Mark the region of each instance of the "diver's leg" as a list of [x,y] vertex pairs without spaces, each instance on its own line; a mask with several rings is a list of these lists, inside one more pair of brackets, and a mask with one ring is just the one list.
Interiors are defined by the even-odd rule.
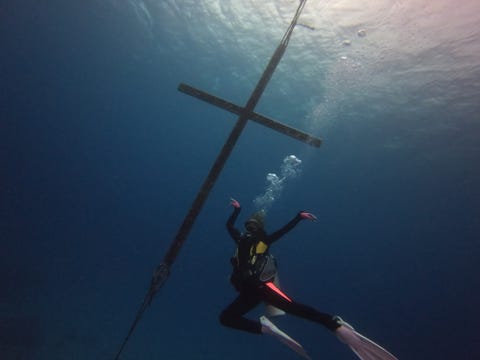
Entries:
[[243,316],[257,306],[261,301],[257,294],[244,292],[241,292],[237,298],[228,306],[222,312],[219,318],[222,325],[233,328],[253,333],[262,334],[262,326],[260,322],[248,319]]
[[333,332],[339,339],[350,347],[361,360],[371,360],[375,359],[382,360],[398,360],[397,358],[382,347],[354,330],[350,325],[338,317],[328,314],[320,312],[309,306],[295,302],[282,292],[272,283],[266,283],[260,289],[262,300],[290,314],[316,322],[321,324]]
[[263,301],[276,307],[288,313],[323,325],[332,331],[335,331],[341,324],[337,321],[335,317],[329,314],[321,312],[307,305],[299,303],[294,301],[273,284],[270,282],[261,287],[261,293]]

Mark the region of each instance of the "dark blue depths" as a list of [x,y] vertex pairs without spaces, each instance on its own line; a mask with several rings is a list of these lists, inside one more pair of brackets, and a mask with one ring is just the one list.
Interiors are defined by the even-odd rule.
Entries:
[[[0,344],[3,359],[112,359],[147,289],[151,272],[161,259],[233,123],[234,117],[176,92],[179,81],[195,83],[199,68],[156,51],[159,43],[166,48],[175,46],[165,33],[158,31],[156,44],[122,9],[89,1],[68,4],[53,1],[46,7],[29,1],[0,6],[1,59],[0,64],[0,159],[1,163]],[[478,151],[461,151],[480,129],[472,120],[454,137],[434,133],[428,142],[408,138],[407,128],[415,119],[402,119],[402,125],[370,118],[368,122],[342,122],[328,130],[321,149],[315,150],[249,123],[203,210],[166,284],[147,312],[126,349],[123,359],[240,359],[253,357],[295,359],[297,355],[271,340],[222,328],[217,321],[219,312],[236,296],[228,283],[229,257],[234,247],[223,226],[230,211],[228,201],[232,195],[244,204],[243,217],[253,211],[252,199],[263,191],[266,172],[277,171],[282,158],[292,152],[303,160],[303,174],[290,182],[270,212],[266,223],[270,231],[281,225],[299,210],[306,209],[318,215],[317,223],[303,223],[272,249],[279,260],[283,288],[295,299],[341,316],[403,359],[477,359],[479,290],[477,283],[480,227]],[[276,322],[304,344],[313,357],[321,359],[353,359],[353,355],[328,332],[302,320],[283,317]],[[399,151],[387,151],[378,144],[393,134],[403,136],[408,146]],[[263,112],[290,113],[281,103],[263,103]],[[368,104],[355,103],[356,114],[368,114]],[[431,120],[445,115],[432,113]],[[238,94],[240,100],[249,94]]]

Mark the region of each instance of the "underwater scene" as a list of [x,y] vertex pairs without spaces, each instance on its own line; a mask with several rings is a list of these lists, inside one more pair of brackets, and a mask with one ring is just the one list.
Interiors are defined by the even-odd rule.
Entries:
[[[0,360],[184,360],[209,359],[428,360],[479,360],[480,268],[480,3],[475,0],[123,0],[43,1],[25,0],[0,3]],[[226,224],[233,213],[235,222]]]

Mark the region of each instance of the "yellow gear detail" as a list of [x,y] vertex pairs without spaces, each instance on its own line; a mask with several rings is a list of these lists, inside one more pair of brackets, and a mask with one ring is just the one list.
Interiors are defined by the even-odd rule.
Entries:
[[255,253],[256,251],[256,254],[262,254],[268,249],[268,245],[265,243],[261,241],[256,245]]
[[258,254],[262,254],[268,249],[268,245],[265,243],[261,241],[257,243],[258,244],[254,247],[253,245],[250,249],[250,264],[255,264],[257,257]]

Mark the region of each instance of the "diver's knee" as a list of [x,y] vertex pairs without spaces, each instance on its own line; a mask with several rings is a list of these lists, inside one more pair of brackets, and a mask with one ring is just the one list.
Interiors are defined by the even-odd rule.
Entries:
[[219,321],[222,325],[227,327],[231,327],[232,321],[232,316],[225,310],[221,312],[219,316]]

